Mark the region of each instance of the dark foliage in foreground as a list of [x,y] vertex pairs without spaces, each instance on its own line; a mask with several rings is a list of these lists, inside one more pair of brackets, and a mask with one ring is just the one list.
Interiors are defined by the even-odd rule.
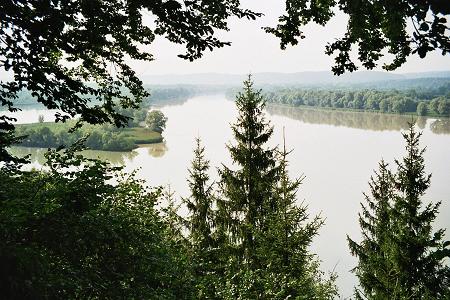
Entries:
[[[450,39],[448,33],[447,18],[450,13],[450,5],[445,1],[427,1],[405,0],[392,1],[372,0],[362,0],[358,1],[346,0],[337,1],[333,0],[320,1],[306,0],[286,0],[286,13],[279,17],[279,24],[273,28],[266,28],[266,31],[273,34],[280,39],[282,50],[289,44],[294,45],[298,44],[301,39],[306,38],[301,29],[307,24],[316,23],[325,26],[338,11],[348,16],[346,32],[343,37],[329,43],[326,47],[326,54],[335,55],[335,64],[332,69],[337,75],[358,69],[357,61],[361,63],[364,68],[373,69],[384,56],[386,52],[393,55],[392,59],[383,65],[384,70],[394,70],[403,65],[410,55],[417,55],[422,59],[430,52],[438,50],[445,56],[450,50]],[[352,49],[357,50],[357,59],[353,58]]]
[[[122,299],[189,298],[190,287],[183,276],[189,270],[184,250],[174,243],[168,228],[156,208],[161,191],[157,189],[146,189],[142,181],[135,179],[133,175],[122,175],[119,168],[114,168],[98,160],[85,159],[75,153],[77,146],[61,151],[51,151],[47,153],[46,171],[24,171],[2,168],[0,172],[0,266],[0,282],[3,299],[88,299],[99,298]],[[113,186],[111,180],[117,181]]]

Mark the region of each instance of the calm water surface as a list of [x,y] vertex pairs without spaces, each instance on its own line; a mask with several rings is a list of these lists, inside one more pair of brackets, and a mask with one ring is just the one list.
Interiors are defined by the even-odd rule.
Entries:
[[[284,107],[268,107],[268,116],[275,128],[271,145],[282,144],[282,130],[285,126],[287,147],[294,150],[290,156],[290,173],[293,178],[304,174],[306,178],[298,193],[298,199],[308,205],[311,215],[320,214],[326,221],[312,247],[312,251],[318,254],[322,261],[322,269],[327,272],[333,270],[339,274],[338,284],[342,298],[350,297],[356,279],[349,271],[357,262],[349,253],[346,241],[346,235],[358,239],[360,235],[357,219],[359,210],[359,202],[363,200],[362,192],[368,191],[368,180],[382,157],[393,166],[394,158],[401,158],[404,153],[404,141],[401,135],[401,130],[406,129],[411,117],[357,112],[323,111]],[[159,107],[168,118],[164,143],[142,147],[128,153],[95,151],[85,153],[91,157],[97,156],[108,159],[113,163],[124,165],[127,170],[139,169],[138,176],[147,180],[150,185],[169,185],[180,196],[188,196],[189,192],[186,181],[187,172],[193,153],[194,137],[200,136],[206,148],[206,154],[211,163],[211,176],[217,180],[216,168],[223,163],[227,165],[231,163],[225,144],[232,142],[232,135],[229,124],[235,121],[237,113],[232,102],[226,100],[224,95],[194,97],[183,103]],[[450,119],[419,119],[417,123],[423,134],[421,142],[427,149],[425,156],[427,171],[433,173],[431,186],[424,198],[428,201],[442,201],[439,215],[435,223],[436,228],[450,228]],[[42,162],[43,149],[14,147],[17,154],[33,153],[34,166],[39,166]],[[34,117],[28,122],[34,122],[39,112],[33,112],[28,118]],[[26,111],[19,120],[27,123]]]

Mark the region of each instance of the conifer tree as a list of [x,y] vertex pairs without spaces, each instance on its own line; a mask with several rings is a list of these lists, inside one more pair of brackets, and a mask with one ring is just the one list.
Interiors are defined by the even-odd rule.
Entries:
[[394,183],[398,192],[393,205],[392,214],[392,229],[393,237],[392,248],[393,272],[396,277],[396,293],[400,298],[417,299],[443,299],[450,296],[450,268],[442,260],[450,258],[449,242],[443,242],[444,230],[440,229],[433,233],[432,224],[438,213],[441,202],[424,204],[421,198],[425,193],[430,184],[431,174],[427,175],[425,171],[424,156],[425,148],[419,149],[419,141],[422,134],[415,132],[414,125],[410,124],[409,131],[403,134],[406,144],[406,156],[400,161],[396,159],[397,171]]
[[335,275],[333,274],[326,280],[319,268],[319,262],[316,256],[307,249],[323,224],[323,220],[318,216],[311,218],[307,211],[307,206],[303,204],[297,204],[297,192],[305,177],[303,176],[292,180],[288,173],[288,153],[284,141],[282,151],[278,151],[278,162],[279,179],[274,189],[274,204],[268,216],[268,231],[263,233],[264,245],[259,249],[259,254],[266,263],[267,273],[273,276],[271,288],[267,296],[272,299],[302,298],[307,299],[332,299],[338,294],[334,283]]
[[277,179],[277,171],[274,149],[265,148],[264,145],[272,135],[273,129],[265,119],[263,110],[266,104],[260,91],[255,91],[250,76],[244,83],[244,92],[237,94],[236,103],[239,113],[237,122],[231,126],[237,144],[227,146],[230,152],[233,161],[237,169],[233,169],[223,166],[219,171],[221,178],[221,190],[226,201],[222,206],[227,212],[228,220],[225,220],[232,240],[236,246],[237,257],[256,268],[260,265],[256,253],[258,242],[256,238],[257,233],[264,230],[266,217],[270,208],[270,203],[273,199],[273,186]]
[[360,217],[360,224],[363,235],[363,239],[360,245],[349,238],[349,245],[353,255],[358,256],[359,262],[355,270],[363,291],[355,293],[358,298],[377,299],[447,299],[450,295],[450,269],[443,260],[450,257],[449,241],[443,242],[444,230],[440,229],[433,233],[432,224],[437,215],[440,203],[424,205],[421,198],[429,186],[431,175],[426,174],[423,154],[425,149],[419,149],[419,141],[421,134],[415,132],[414,125],[410,124],[409,132],[403,134],[406,144],[406,155],[401,161],[396,159],[397,171],[394,175],[388,171],[385,163],[381,161],[379,171],[370,183],[372,198],[366,196],[367,206],[362,205],[363,211]]
[[189,211],[189,215],[187,219],[190,239],[194,248],[205,249],[212,245],[213,208],[213,185],[209,181],[209,177],[208,173],[209,167],[209,162],[205,157],[205,149],[201,144],[200,138],[196,138],[196,147],[194,150],[194,158],[191,163],[191,167],[188,171],[189,173],[188,184],[190,189],[191,195],[189,198],[184,198],[183,200],[186,204]]
[[362,290],[356,289],[355,292],[357,299],[367,298],[370,299],[388,299],[392,293],[395,280],[395,275],[390,272],[391,268],[389,256],[390,255],[391,227],[390,211],[394,195],[393,175],[388,168],[388,164],[383,160],[379,163],[378,170],[370,179],[369,185],[370,191],[370,195],[364,193],[365,203],[361,203],[362,213],[359,214],[359,222],[361,229],[363,239],[359,244],[347,236],[349,246],[351,253],[359,258],[358,265],[352,270],[358,278]]
[[220,267],[217,256],[217,246],[213,237],[214,223],[214,214],[213,207],[214,201],[213,184],[209,182],[209,177],[208,173],[209,167],[209,162],[205,157],[205,149],[201,144],[200,138],[196,138],[196,146],[194,150],[194,158],[191,163],[191,168],[188,170],[189,174],[188,183],[191,193],[190,197],[182,199],[187,206],[189,214],[186,220],[189,233],[189,239],[192,251],[193,267],[196,285],[196,296],[200,299],[209,299],[214,298],[216,282],[218,281],[216,274],[217,268]]
[[323,274],[319,269],[319,263],[315,256],[307,250],[323,221],[319,217],[309,220],[306,206],[295,205],[297,191],[303,177],[292,181],[287,174],[287,152],[284,147],[280,154],[276,148],[265,147],[274,130],[265,120],[263,111],[265,102],[259,91],[253,91],[253,84],[250,78],[244,82],[244,91],[237,96],[236,103],[239,112],[237,124],[232,125],[236,145],[228,146],[234,163],[233,169],[224,166],[220,169],[222,197],[217,202],[219,210],[217,215],[223,221],[218,223],[227,224],[226,233],[230,239],[229,245],[231,249],[224,275],[225,280],[223,293],[219,296],[226,299],[286,299],[290,298],[319,299],[332,299],[337,293],[334,283],[334,276],[328,280],[323,278]]
[[170,184],[164,188],[160,187],[161,197],[162,201],[161,202],[165,204],[161,209],[162,218],[166,222],[167,226],[168,234],[172,236],[174,241],[179,242],[186,242],[182,232],[183,230],[183,225],[184,221],[179,214],[181,204],[175,200],[175,192],[172,190]]

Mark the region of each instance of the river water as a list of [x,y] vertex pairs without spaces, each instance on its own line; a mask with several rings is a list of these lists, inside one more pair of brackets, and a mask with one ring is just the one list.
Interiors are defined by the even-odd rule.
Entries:
[[[298,199],[308,205],[310,216],[320,214],[325,220],[325,225],[321,228],[319,236],[315,238],[311,250],[322,259],[322,269],[326,272],[334,270],[339,277],[337,282],[342,299],[351,296],[356,280],[349,270],[357,263],[349,253],[346,240],[346,234],[359,241],[358,214],[364,191],[368,191],[368,181],[379,161],[383,158],[394,168],[394,158],[401,158],[405,152],[401,131],[405,129],[412,117],[370,113],[318,110],[273,106],[268,106],[268,117],[275,130],[270,145],[281,145],[283,126],[285,130],[287,148],[291,149],[289,170],[292,178],[304,174],[306,178],[298,193]],[[86,155],[110,160],[114,164],[124,165],[127,171],[138,169],[138,177],[145,179],[149,185],[168,185],[178,196],[188,196],[189,192],[186,180],[187,170],[193,155],[194,137],[199,136],[206,148],[206,156],[210,161],[212,178],[217,179],[217,168],[223,163],[230,166],[231,161],[225,145],[233,142],[230,124],[236,119],[237,113],[233,102],[226,100],[223,95],[192,97],[186,101],[158,107],[168,118],[167,127],[163,134],[165,139],[164,143],[141,147],[129,153],[97,151],[88,151]],[[425,201],[442,201],[439,215],[435,223],[435,228],[450,228],[450,119],[417,119],[417,126],[423,133],[420,144],[426,147],[425,159],[427,172],[432,173],[431,186],[424,197]],[[13,147],[13,152],[20,154],[32,153],[33,166],[42,165],[44,149]],[[40,112],[34,111],[29,114],[23,110],[18,122],[34,122]],[[46,114],[46,120],[51,117]]]

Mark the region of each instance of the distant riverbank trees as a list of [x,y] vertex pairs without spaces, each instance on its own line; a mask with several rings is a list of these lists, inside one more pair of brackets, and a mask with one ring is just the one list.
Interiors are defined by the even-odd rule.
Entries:
[[361,90],[348,90],[314,89],[286,88],[284,89],[278,89],[265,93],[265,97],[269,103],[297,106],[306,106],[327,108],[361,110],[388,113],[402,114],[405,113],[414,113],[421,116],[431,115],[436,116],[450,116],[450,92],[447,88],[446,94],[438,96],[430,94],[419,97],[416,91],[405,91]]
[[[200,93],[208,89],[190,85],[171,85],[167,86],[163,85],[145,85],[142,86],[149,94],[148,96],[144,97],[140,106],[148,107],[148,106],[172,100],[186,99],[198,93]],[[23,90],[17,94],[16,105],[21,108],[28,107],[45,107],[45,106],[37,102],[35,98],[29,90]],[[126,108],[116,104],[114,110],[119,113],[125,110],[134,108],[128,107]],[[89,99],[90,105],[99,105],[100,101],[93,97]],[[0,110],[4,108],[1,106]]]

